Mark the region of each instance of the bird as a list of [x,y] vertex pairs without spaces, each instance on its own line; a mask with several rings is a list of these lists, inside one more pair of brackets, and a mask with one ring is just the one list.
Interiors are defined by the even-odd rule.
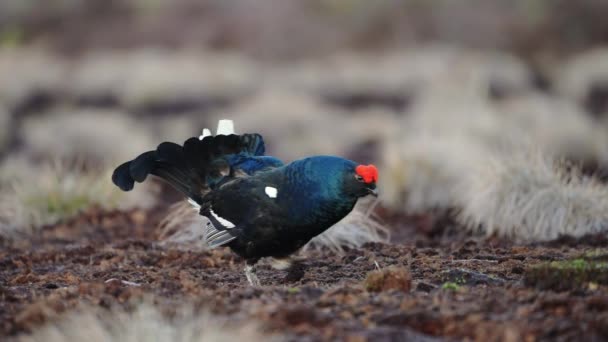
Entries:
[[203,237],[210,248],[226,246],[246,261],[245,274],[250,286],[261,286],[254,267],[259,260],[267,257],[272,258],[274,268],[287,270],[288,278],[303,276],[302,265],[293,258],[294,254],[314,237],[324,232],[352,211],[358,199],[369,195],[378,196],[377,188],[378,170],[373,164],[365,165],[337,156],[324,155],[312,156],[286,163],[275,157],[265,155],[265,145],[263,137],[257,133],[211,135],[206,129],[202,136],[189,138],[181,145],[171,142],[163,142],[154,150],[145,152],[133,159],[118,166],[112,174],[112,182],[123,191],[131,191],[136,183],[142,183],[151,175],[158,177],[185,195],[201,216],[208,218]]

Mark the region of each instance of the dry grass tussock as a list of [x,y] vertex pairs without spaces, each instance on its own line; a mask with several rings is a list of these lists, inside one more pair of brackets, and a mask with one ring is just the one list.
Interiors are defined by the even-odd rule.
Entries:
[[156,147],[158,141],[151,136],[149,127],[123,112],[96,109],[78,110],[63,109],[41,117],[37,116],[29,118],[23,123],[21,134],[24,140],[24,149],[25,153],[37,158],[48,159],[61,159],[91,161],[99,164],[116,163],[131,159],[143,152]]
[[566,99],[546,95],[530,94],[506,100],[496,106],[497,113],[501,118],[499,125],[503,128],[496,136],[515,145],[512,149],[525,150],[531,145],[535,145],[546,153],[552,156],[580,162],[597,162],[602,165],[608,162],[608,135],[606,129],[600,125],[573,102]]
[[7,109],[0,105],[0,153],[4,152],[6,146],[9,141],[11,132],[10,133],[11,127],[12,117]]
[[572,102],[545,95],[535,94],[514,97],[495,103],[487,100],[476,91],[477,87],[462,85],[459,90],[454,86],[444,90],[445,83],[420,99],[414,107],[411,114],[403,118],[398,134],[386,139],[383,145],[383,172],[385,176],[380,179],[387,204],[395,208],[413,211],[446,207],[454,204],[453,194],[459,179],[475,172],[477,165],[483,165],[487,159],[493,156],[525,151],[533,145],[555,158],[565,158],[579,162],[594,162],[605,164],[608,160],[608,134]]
[[199,312],[185,306],[180,306],[172,309],[173,313],[169,315],[153,305],[144,302],[131,311],[115,308],[108,310],[95,307],[83,307],[67,313],[55,320],[35,330],[31,333],[18,336],[16,340],[20,342],[74,342],[78,341],[101,342],[121,342],[150,341],[167,342],[171,341],[180,342],[194,342],[271,341],[280,339],[262,334],[258,325],[250,321],[243,324],[236,324],[223,317],[219,317],[205,311]]
[[313,155],[343,155],[359,143],[388,134],[395,129],[396,115],[380,109],[370,109],[368,113],[357,115],[332,107],[324,105],[316,98],[305,93],[276,88],[268,87],[249,100],[216,114],[217,119],[228,118],[233,119],[241,132],[258,132],[264,136],[267,148],[267,153],[286,160],[292,160]]
[[608,48],[603,47],[590,50],[584,53],[575,56],[565,63],[556,68],[553,76],[559,92],[581,103],[583,103],[592,87],[597,85],[608,86]]
[[423,90],[436,78],[446,74],[465,71],[474,71],[481,82],[505,92],[519,91],[530,88],[530,74],[525,64],[514,56],[486,51],[479,51],[438,44],[428,44],[411,49],[392,50],[383,53],[366,55],[349,53],[335,55],[320,59],[303,61],[277,74],[275,82],[297,89],[302,89],[317,94],[379,94],[406,95]]
[[227,99],[247,94],[253,90],[259,77],[254,66],[248,61],[231,54],[214,54],[191,50],[176,52],[158,49],[138,49],[128,52],[96,53],[87,55],[77,62],[72,71],[71,95],[76,98],[94,98],[101,95],[113,98],[126,107],[135,108],[160,103],[178,103],[182,101],[188,102],[203,99]]
[[563,164],[539,152],[526,152],[492,158],[482,165],[477,165],[478,171],[470,175],[461,185],[459,202],[462,210],[458,218],[469,227],[475,230],[480,229],[488,235],[494,234],[526,241],[551,240],[563,235],[571,235],[577,237],[587,234],[604,232],[608,231],[608,188],[593,178],[580,175],[576,170],[567,171]]
[[114,208],[147,207],[152,206],[154,196],[150,194],[155,188],[153,184],[141,186],[136,192],[125,193],[112,184],[111,179],[112,169],[87,169],[78,164],[57,162],[40,165],[35,165],[26,161],[9,159],[0,167],[0,234],[6,237],[32,232],[44,225],[55,223],[73,216],[85,209],[95,206],[109,209]]
[[194,208],[188,201],[181,201],[172,205],[169,209],[169,213],[159,224],[161,231],[160,239],[162,245],[168,245],[177,248],[196,250],[204,250],[209,249],[204,238],[204,228],[207,222],[207,219],[199,215],[198,210]]
[[437,208],[452,208],[456,203],[455,185],[470,171],[472,165],[481,164],[493,148],[498,149],[502,142],[494,139],[501,134],[501,119],[485,98],[479,94],[477,85],[444,88],[446,82],[440,82],[434,92],[426,94],[414,106],[411,113],[404,117],[399,125],[399,133],[385,139],[382,148],[382,158],[381,169],[383,176],[379,179],[383,202],[394,209],[416,212]]
[[[376,219],[371,213],[376,203],[372,203],[368,200],[362,200],[348,216],[326,231],[312,240],[304,247],[302,251],[311,250],[329,249],[337,253],[343,252],[345,248],[355,248],[369,242],[389,242],[389,230]],[[173,247],[198,250],[204,250],[208,248],[204,239],[204,227],[207,219],[201,216],[188,202],[179,202],[172,206],[169,214],[160,224],[162,231],[161,237],[162,243]]]
[[42,50],[18,48],[13,49],[3,48],[0,52],[0,75],[11,75],[0,80],[0,101],[11,109],[23,103],[33,95],[43,95],[53,99],[61,98],[76,101],[84,100],[93,103],[112,101],[124,107],[135,109],[150,105],[222,99],[230,99],[250,93],[255,89],[260,77],[252,61],[227,53],[211,53],[193,49],[183,49],[178,52],[161,49],[141,48],[129,51],[93,52],[67,62],[63,59]]
[[[603,205],[599,195],[604,193],[605,186],[590,178],[583,178],[575,173],[571,175],[545,167],[542,161],[515,156],[528,155],[537,150],[550,161],[567,159],[576,162],[589,162],[605,166],[608,159],[608,134],[573,102],[541,94],[515,95],[497,102],[491,101],[485,96],[488,86],[473,74],[456,73],[424,93],[413,107],[411,114],[404,117],[398,132],[383,143],[381,188],[385,205],[411,213],[437,209],[463,209],[463,222],[476,229],[524,240],[547,240],[562,234],[580,235],[601,231],[604,218],[600,213]],[[487,167],[497,160],[504,162],[503,171],[488,175]],[[575,197],[578,203],[596,203],[588,209],[572,204],[568,199]],[[539,194],[531,191],[528,186],[538,185]],[[515,203],[503,203],[506,198]],[[548,189],[542,188],[541,184],[547,184]]]
[[31,95],[42,94],[53,97],[63,93],[65,90],[67,75],[67,64],[58,57],[36,49],[22,49],[0,48],[0,75],[5,75],[0,80],[0,103],[2,103],[11,109],[24,103]]
[[442,138],[438,139],[435,135],[429,133],[409,136],[398,142],[390,142],[384,145],[382,154],[383,158],[379,183],[383,203],[393,209],[413,213],[436,209],[447,209],[456,207],[458,203],[458,190],[457,186],[467,174],[473,171],[471,166],[485,163],[488,152],[463,135]]
[[343,253],[345,248],[357,248],[368,242],[379,242],[388,243],[390,236],[389,229],[371,214],[378,201],[371,202],[367,199],[359,201],[351,213],[339,222],[320,235],[314,238],[307,244],[303,247],[302,251],[328,249],[336,253]]
[[[155,144],[157,144],[163,141],[169,141],[181,144],[191,137],[198,136],[202,133],[199,127],[205,126],[208,122],[206,115],[194,112],[187,114],[155,117],[153,120],[146,120],[140,124],[147,125],[145,130],[154,137]],[[156,148],[156,145],[152,145],[147,149]],[[134,155],[129,158],[136,157]],[[139,152],[140,154],[143,150]]]

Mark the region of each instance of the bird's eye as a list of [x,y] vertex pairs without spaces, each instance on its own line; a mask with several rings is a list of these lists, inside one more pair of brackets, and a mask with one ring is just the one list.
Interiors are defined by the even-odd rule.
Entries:
[[363,182],[363,177],[357,174],[355,176],[356,180],[361,182],[362,180]]

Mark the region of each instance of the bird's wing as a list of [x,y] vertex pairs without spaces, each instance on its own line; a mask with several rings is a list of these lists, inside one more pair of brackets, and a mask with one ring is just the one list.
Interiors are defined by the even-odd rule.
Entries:
[[263,138],[258,134],[250,134],[236,135],[228,135],[208,136],[201,140],[196,137],[191,138],[184,142],[183,146],[169,142],[165,142],[159,145],[155,151],[145,152],[133,160],[122,164],[113,172],[112,181],[123,190],[128,191],[133,188],[135,182],[142,182],[151,174],[161,178],[196,202],[201,203],[203,195],[230,179],[240,176],[254,174],[260,170],[274,167],[283,164],[276,158],[263,156],[265,149]]
[[205,237],[209,247],[216,247],[227,243],[240,236],[250,234],[248,227],[263,225],[266,221],[271,219],[275,220],[283,217],[277,200],[278,194],[276,187],[258,177],[253,176],[236,180],[207,195],[199,213],[208,218],[210,223],[207,227]]
[[207,245],[212,248],[224,245],[240,236],[238,230],[232,230],[237,227],[235,224],[220,216],[210,207],[208,212],[204,214],[209,220],[206,226],[204,235]]

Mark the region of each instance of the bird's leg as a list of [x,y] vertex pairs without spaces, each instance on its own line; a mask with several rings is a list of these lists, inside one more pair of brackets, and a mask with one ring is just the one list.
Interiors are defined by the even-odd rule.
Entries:
[[255,265],[258,261],[260,259],[255,259],[253,260],[247,260],[246,263],[245,269],[244,269],[246,277],[250,285],[254,287],[260,287],[261,285],[259,280],[255,272]]
[[285,270],[287,273],[283,281],[286,282],[294,282],[300,280],[304,276],[305,270],[304,264],[298,259],[291,258],[273,258],[272,263],[272,267],[279,270]]

